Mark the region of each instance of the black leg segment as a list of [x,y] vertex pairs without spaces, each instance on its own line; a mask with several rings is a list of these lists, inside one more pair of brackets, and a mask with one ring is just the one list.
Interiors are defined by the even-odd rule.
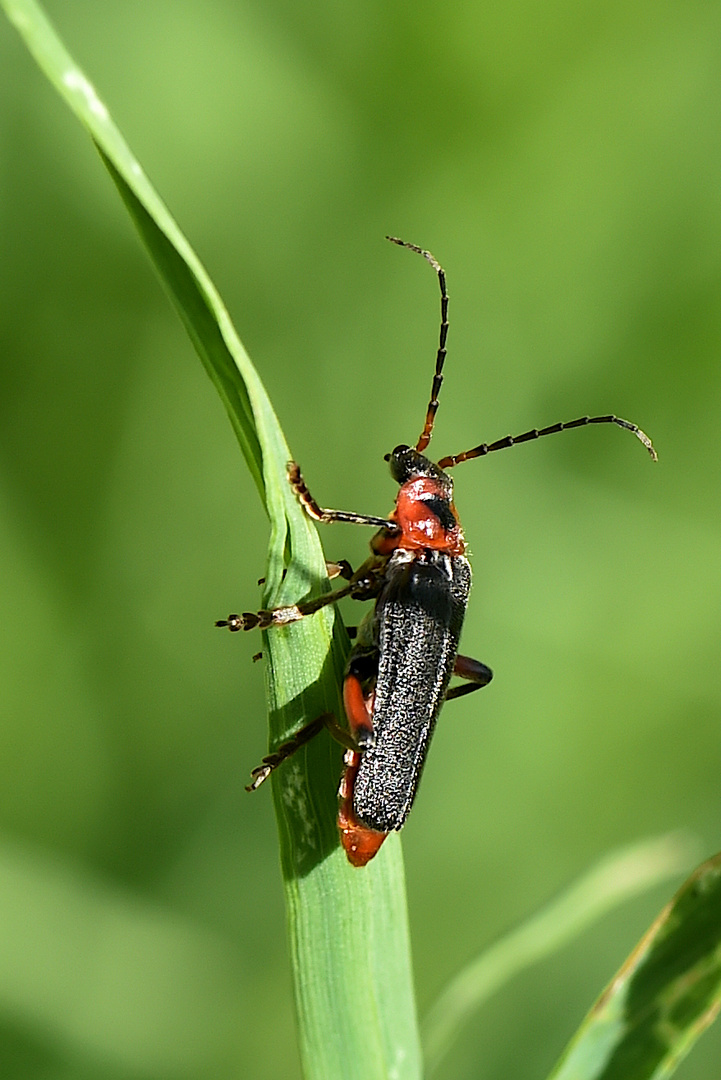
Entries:
[[308,515],[315,520],[324,523],[341,522],[365,525],[397,531],[398,525],[390,520],[372,516],[321,508],[311,495],[301,474],[299,466],[294,462],[289,462],[287,466],[287,473],[289,482],[296,496]]
[[469,681],[465,684],[457,685],[448,690],[445,700],[461,697],[485,686],[492,680],[493,674],[490,668],[481,662],[458,654],[453,673]]
[[264,757],[260,766],[253,769],[251,773],[252,780],[250,785],[246,786],[246,791],[254,791],[264,782],[277,767],[308,743],[325,728],[335,740],[348,749],[358,750],[358,746],[350,733],[338,725],[333,713],[328,712],[321,715],[300,729],[289,739],[283,743],[273,752]]

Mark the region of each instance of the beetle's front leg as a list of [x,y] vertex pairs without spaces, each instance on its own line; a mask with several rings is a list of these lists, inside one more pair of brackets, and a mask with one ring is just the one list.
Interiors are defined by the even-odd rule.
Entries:
[[395,521],[374,516],[334,510],[320,507],[308,490],[297,463],[290,461],[287,465],[287,472],[288,480],[298,500],[305,511],[313,520],[324,523],[341,522],[365,525],[377,528],[384,528],[397,533],[399,528]]
[[457,655],[453,673],[469,681],[465,684],[458,685],[449,689],[446,695],[445,701],[468,694],[489,684],[493,676],[491,669],[481,662],[465,656]]

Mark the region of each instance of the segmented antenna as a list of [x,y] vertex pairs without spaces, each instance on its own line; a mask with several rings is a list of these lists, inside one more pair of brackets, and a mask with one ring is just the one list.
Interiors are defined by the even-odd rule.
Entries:
[[657,454],[649,437],[637,425],[611,414],[602,416],[591,417],[585,416],[567,423],[558,423],[542,429],[533,429],[515,437],[509,435],[490,444],[483,443],[472,449],[457,455],[445,457],[438,462],[440,469],[447,469],[464,461],[483,456],[491,452],[566,430],[592,424],[611,423],[634,433],[646,448],[654,461],[658,460]]
[[[594,417],[585,416],[569,422],[555,424],[542,429],[533,429],[517,436],[507,436],[490,444],[484,443],[461,454],[444,457],[437,464],[442,469],[447,469],[464,461],[483,456],[489,453],[562,431],[593,424],[611,423],[630,431],[641,441],[655,462],[659,459],[649,437],[636,425],[612,414]],[[424,426],[415,449],[423,454],[431,439],[435,418],[439,403],[438,398],[443,379],[443,368],[446,356],[446,341],[448,329],[448,296],[444,269],[430,252],[396,237],[386,236],[389,241],[415,252],[425,258],[435,270],[438,276],[441,294],[441,321],[439,345],[430,399],[427,410]]]
[[396,237],[386,236],[389,241],[415,252],[424,257],[437,272],[441,291],[441,321],[439,345],[430,399],[423,429],[416,446],[416,451],[422,453],[428,445],[431,439],[435,417],[439,404],[438,397],[443,380],[442,371],[446,356],[446,341],[448,329],[448,321],[447,316],[449,299],[446,289],[445,272],[434,256],[430,252]]

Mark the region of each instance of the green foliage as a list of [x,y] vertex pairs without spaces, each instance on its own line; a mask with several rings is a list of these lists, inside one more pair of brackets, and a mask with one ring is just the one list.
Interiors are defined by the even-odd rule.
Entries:
[[721,856],[717,855],[699,867],[664,910],[595,1004],[550,1080],[660,1080],[673,1074],[690,1047],[716,1017],[721,1006]]
[[[419,431],[437,337],[437,289],[425,266],[404,263],[381,239],[389,231],[430,247],[446,266],[452,300],[449,362],[435,441],[439,454],[583,413],[619,412],[649,430],[662,456],[656,471],[620,432],[577,432],[463,467],[455,480],[477,579],[462,646],[495,668],[493,686],[445,711],[414,815],[405,832],[418,989],[423,1005],[482,942],[495,939],[618,840],[688,825],[718,847],[719,691],[715,674],[719,635],[718,425],[719,365],[718,11],[705,5],[591,4],[377,8],[226,0],[145,5],[49,0],[48,8],[181,218],[237,313],[312,489],[325,504],[384,513],[393,495],[380,455]],[[293,1077],[297,1072],[268,793],[244,797],[239,780],[264,752],[261,671],[249,662],[259,643],[212,631],[219,614],[326,587],[320,548],[282,479],[288,448],[215,290],[79,72],[56,86],[90,129],[225,406],[251,472],[243,478],[221,417],[136,250],[106,181],[5,24],[0,29],[4,173],[0,466],[4,719],[0,736],[0,1057],[5,1077]],[[417,1072],[399,844],[389,842],[367,873],[352,872],[336,849],[333,816],[340,753],[323,736],[275,789],[305,1070],[315,1076]],[[557,1076],[611,1077],[632,1038],[638,1076],[664,1076],[710,1016],[717,995],[715,867],[705,867],[581,1030]],[[607,918],[572,949],[538,964],[539,936],[514,959],[518,979],[469,1024],[445,1064],[449,1076],[544,1076],[584,1008],[662,901],[659,893]],[[345,635],[331,612],[265,641],[273,740],[336,701]],[[719,1037],[713,1032],[678,1070],[679,1080],[716,1080]],[[332,529],[328,555],[362,559],[365,537]],[[256,492],[268,499],[271,553],[264,599],[253,594],[267,542]],[[39,35],[36,57],[51,75],[66,61],[54,37]],[[26,37],[35,5],[4,0]]]
[[[340,771],[339,754],[313,745],[273,778],[285,884],[302,1056],[308,1079],[339,1075],[366,1080],[394,1076],[411,1080],[419,1076],[419,1059],[400,846],[388,843],[369,871],[359,875],[340,852],[335,824],[335,791]],[[228,412],[247,463],[272,521],[265,603],[289,603],[319,590],[325,576],[322,553],[314,532],[292,494],[285,475],[290,453],[260,380],[239,341],[225,309],[205,271],[125,143],[93,87],[62,46],[34,0],[2,0],[38,62],[92,136],[166,288]],[[333,615],[328,613],[270,634],[264,641],[272,746],[325,710],[341,710],[338,690],[348,638],[343,631],[333,634]]]
[[578,881],[520,926],[503,937],[457,974],[436,1002],[424,1022],[424,1047],[428,1073],[435,1071],[465,1022],[506,982],[531,965],[556,952],[615,906],[646,890],[653,885],[688,868],[697,853],[697,845],[689,838],[673,834],[617,851],[602,860]]

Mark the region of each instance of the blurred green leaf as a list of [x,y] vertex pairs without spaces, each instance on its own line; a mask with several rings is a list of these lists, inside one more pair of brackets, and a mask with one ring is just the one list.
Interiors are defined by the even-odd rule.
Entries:
[[603,858],[576,882],[519,927],[504,936],[458,973],[431,1008],[423,1023],[423,1041],[428,1073],[433,1073],[463,1025],[476,1010],[505,983],[522,970],[557,951],[614,907],[669,877],[687,870],[696,855],[698,845],[694,838],[675,833],[625,847]]
[[594,1005],[549,1080],[660,1080],[671,1075],[700,1035],[716,1017],[721,1006],[721,853],[701,864],[661,913]]
[[163,905],[149,902],[119,886],[114,886],[68,860],[0,838],[0,998],[8,1011],[53,1043],[88,1060],[125,1069],[132,1075],[202,1075],[204,1068],[222,1072],[242,999],[239,967],[225,939]]
[[[351,868],[339,847],[335,819],[340,753],[324,733],[273,777],[274,795],[280,835],[303,1062],[307,1077],[414,1078],[419,1075],[419,1052],[411,974],[402,860],[399,839],[391,838],[371,866],[361,871]],[[286,603],[327,588],[323,555],[315,532],[293,497],[285,476],[290,453],[260,379],[242,347],[225,308],[210,279],[122,137],[91,83],[71,58],[34,0],[2,0],[3,7],[42,69],[91,134],[197,350],[226,407],[249,468],[266,506],[272,524],[265,603]],[[348,638],[332,611],[327,610],[312,618],[268,634],[264,645],[272,745],[325,710],[341,710],[338,689]]]
[[[195,346],[225,405],[250,470],[262,494],[261,455],[250,396],[254,391],[262,397],[259,380],[238,338],[226,309],[205,270],[117,128],[92,84],[71,57],[46,18],[40,6],[31,0],[3,0],[2,6],[20,33],[39,66],[92,136],[121,193],[141,236]],[[268,406],[267,401],[254,401],[254,407]]]

